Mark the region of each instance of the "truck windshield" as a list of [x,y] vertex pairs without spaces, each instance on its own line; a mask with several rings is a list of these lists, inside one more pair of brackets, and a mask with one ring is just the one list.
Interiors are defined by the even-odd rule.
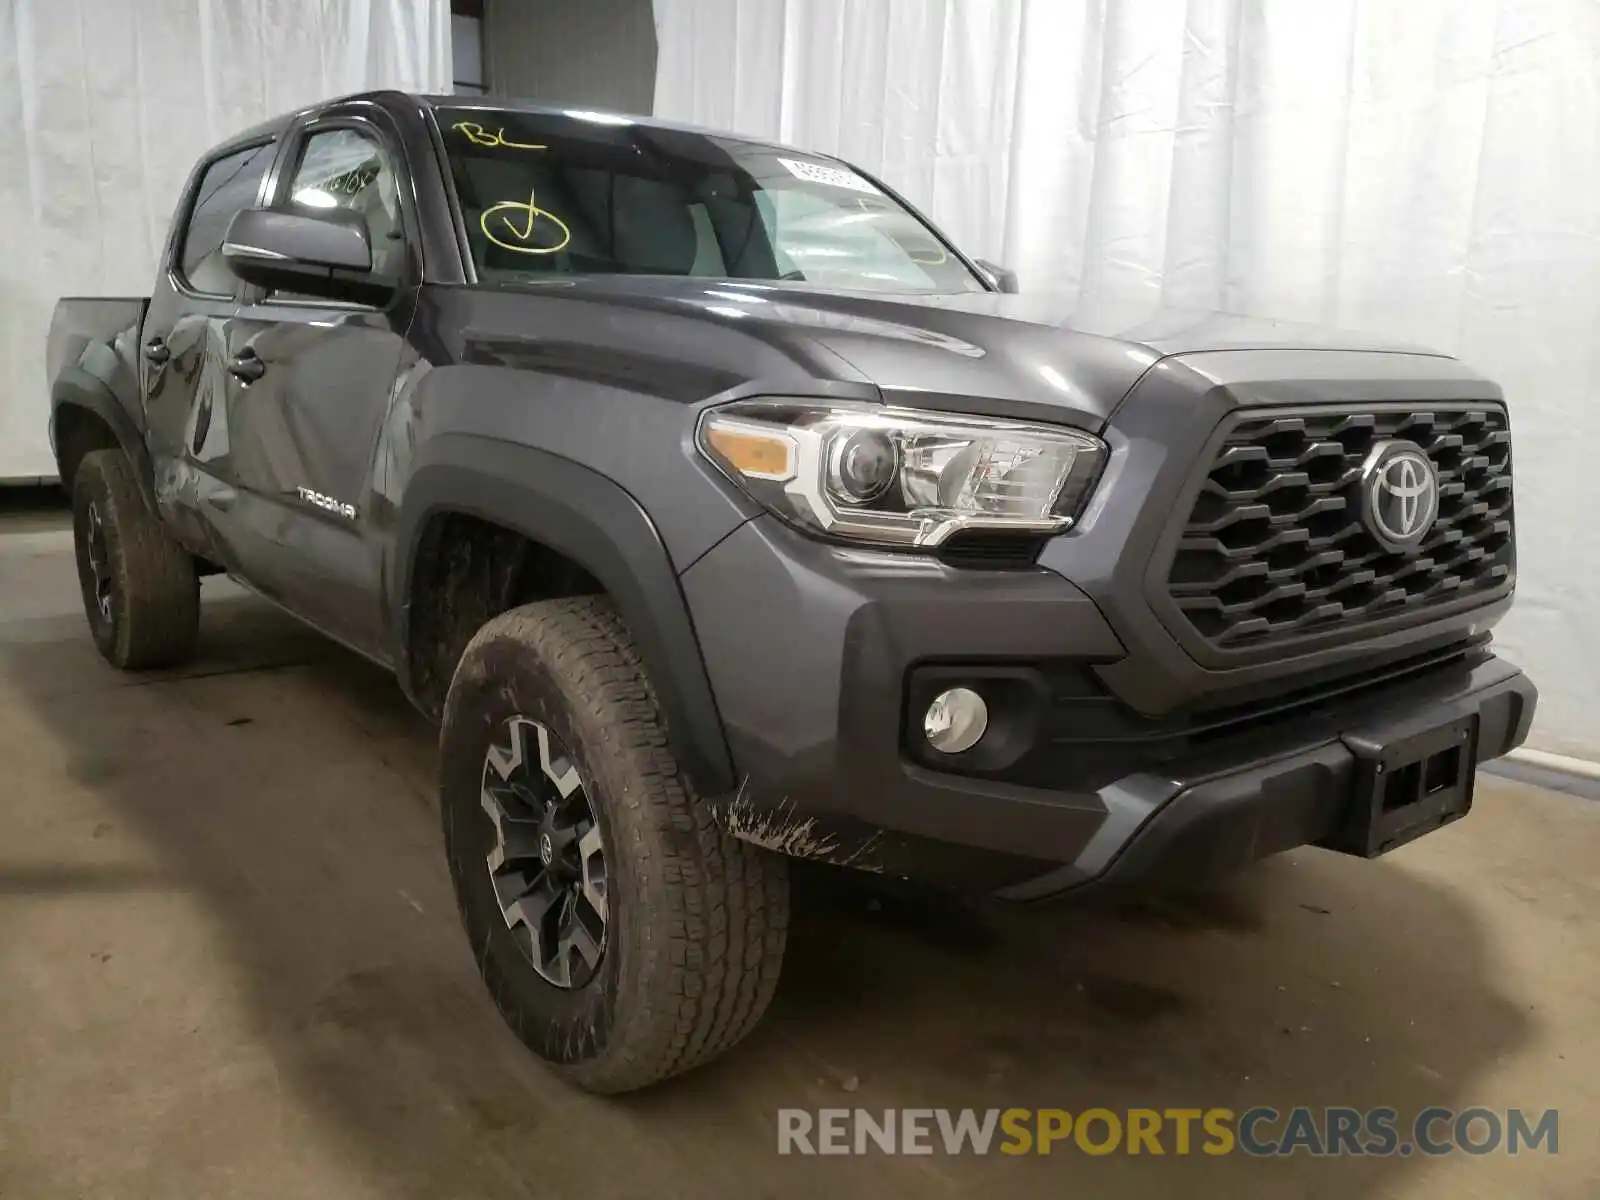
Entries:
[[799,281],[837,288],[905,293],[983,291],[984,285],[932,230],[879,188],[842,163],[735,138],[654,126],[602,113],[534,113],[463,106],[436,110],[475,266],[484,280],[550,275],[614,274]]

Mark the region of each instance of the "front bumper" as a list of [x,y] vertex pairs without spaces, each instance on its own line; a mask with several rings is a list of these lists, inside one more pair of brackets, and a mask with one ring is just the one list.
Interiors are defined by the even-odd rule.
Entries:
[[1345,738],[1381,742],[1417,726],[1476,715],[1479,762],[1520,745],[1531,723],[1536,691],[1522,673],[1478,647],[1447,648],[1425,668],[1239,724],[1224,736],[1182,741],[1157,764],[1108,778],[1074,769],[1069,754],[1047,786],[929,769],[907,743],[914,672],[930,664],[942,670],[1025,668],[1038,663],[1109,664],[1127,661],[1126,652],[1093,603],[1061,575],[1046,569],[974,572],[907,555],[838,549],[805,538],[766,516],[746,523],[681,577],[741,783],[735,795],[718,800],[719,815],[729,832],[781,852],[1026,900],[1093,886],[1163,886],[1200,877],[1334,834],[1352,801],[1355,757]]
[[999,891],[1003,899],[1035,900],[1092,883],[1097,889],[1175,886],[1207,879],[1287,849],[1336,840],[1357,800],[1359,759],[1352,743],[1384,745],[1457,720],[1477,722],[1476,762],[1496,758],[1524,742],[1538,698],[1533,683],[1518,669],[1492,655],[1476,665],[1392,691],[1369,708],[1330,713],[1282,740],[1278,753],[1234,760],[1225,752],[1192,762],[1138,792],[1151,803],[1108,809],[1112,814],[1096,839],[1075,860]]

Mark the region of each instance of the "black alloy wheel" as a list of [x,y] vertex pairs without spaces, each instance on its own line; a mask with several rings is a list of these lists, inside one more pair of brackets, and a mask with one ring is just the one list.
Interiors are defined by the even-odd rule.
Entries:
[[575,760],[558,736],[542,723],[517,714],[504,722],[484,758],[481,804],[495,831],[486,866],[504,919],[531,965],[549,984],[565,989],[583,987],[594,975],[606,950],[609,913],[604,842]]
[[90,501],[86,511],[84,541],[84,548],[93,591],[93,598],[102,621],[108,624],[112,621],[112,599],[114,578],[104,524],[97,501]]

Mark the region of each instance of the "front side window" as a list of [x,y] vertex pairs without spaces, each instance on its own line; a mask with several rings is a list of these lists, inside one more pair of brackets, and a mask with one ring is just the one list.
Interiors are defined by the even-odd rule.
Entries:
[[275,147],[270,143],[241,150],[215,160],[202,173],[178,255],[180,272],[188,285],[197,291],[221,295],[231,295],[237,282],[221,256],[221,245],[228,225],[239,210],[256,205],[264,177],[273,159]]
[[908,293],[984,291],[984,285],[921,220],[848,166],[737,138],[640,124],[606,114],[552,114],[476,108],[439,108],[437,113],[472,255],[481,279],[494,280],[533,275],[620,274],[796,281],[843,289]]
[[395,172],[389,155],[375,137],[351,127],[338,127],[312,132],[306,140],[289,187],[289,201],[293,206],[312,212],[338,207],[361,215],[367,224],[375,275],[392,277],[401,274],[406,250]]

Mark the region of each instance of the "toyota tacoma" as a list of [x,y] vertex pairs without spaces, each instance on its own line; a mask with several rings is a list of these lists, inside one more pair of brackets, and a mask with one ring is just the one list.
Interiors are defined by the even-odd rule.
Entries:
[[884,183],[832,157],[642,118],[385,92],[338,100],[253,127],[205,154],[186,185],[148,298],[61,300],[48,337],[52,447],[73,503],[77,566],[88,623],[102,655],[125,670],[173,665],[196,646],[200,577],[223,573],[396,675],[409,699],[440,726],[439,788],[445,849],[471,950],[498,1008],[528,1046],[584,1088],[622,1092],[707,1061],[747,1034],[772,997],[787,936],[787,858],[798,857],[1024,901],[1102,889],[1169,887],[1300,845],[1375,857],[1468,813],[1477,765],[1524,740],[1537,693],[1490,645],[1490,629],[1511,605],[1515,576],[1510,431],[1501,389],[1452,358],[1378,339],[1233,316],[1154,309],[1135,318],[1018,293],[1009,271],[971,259]]

